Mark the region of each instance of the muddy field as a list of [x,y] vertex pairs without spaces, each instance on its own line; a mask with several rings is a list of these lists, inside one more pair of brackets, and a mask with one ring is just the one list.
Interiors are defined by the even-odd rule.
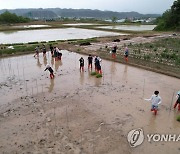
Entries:
[[[48,52],[46,59],[40,54],[40,59],[35,59],[31,54],[29,55],[0,59],[1,70],[0,85],[0,151],[4,154],[26,153],[39,154],[51,153],[62,154],[99,154],[140,153],[169,153],[174,154],[180,152],[180,146],[179,142],[147,142],[146,136],[143,144],[135,148],[131,148],[127,140],[127,135],[130,130],[138,128],[143,128],[145,136],[148,134],[179,134],[179,124],[176,120],[177,115],[180,115],[180,112],[172,109],[175,99],[176,93],[179,89],[180,80],[176,78],[171,77],[111,61],[102,60],[103,78],[97,78],[89,74],[92,72],[87,69],[87,56],[83,56],[85,60],[85,72],[79,72],[79,59],[82,55],[64,50],[62,61],[54,61]],[[144,98],[149,98],[155,90],[159,90],[163,101],[156,117],[150,110],[151,104],[145,101]],[[49,77],[49,72],[44,72],[45,66],[49,62],[55,71],[55,78],[51,80]]]

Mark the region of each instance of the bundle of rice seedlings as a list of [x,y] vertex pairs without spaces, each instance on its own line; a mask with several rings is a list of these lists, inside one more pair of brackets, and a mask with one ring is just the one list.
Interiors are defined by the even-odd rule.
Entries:
[[177,121],[179,121],[180,123],[180,115],[178,116],[177,117]]
[[98,78],[102,77],[102,74],[98,74],[97,73],[96,78]]
[[98,74],[95,72],[91,72],[92,77],[93,76]]

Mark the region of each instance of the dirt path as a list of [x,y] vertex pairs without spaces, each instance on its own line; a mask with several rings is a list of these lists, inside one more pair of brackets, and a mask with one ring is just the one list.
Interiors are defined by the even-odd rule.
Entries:
[[[47,53],[47,59],[44,59],[41,54],[39,60],[33,58],[33,55],[28,55],[1,59],[0,63],[2,70],[2,75],[0,79],[0,95],[1,99],[0,104],[0,151],[3,153],[41,153],[78,154],[82,153],[95,154],[144,153],[179,153],[180,148],[178,142],[153,142],[149,143],[146,139],[140,147],[131,148],[127,141],[127,134],[131,129],[142,128],[146,134],[159,133],[179,134],[179,124],[176,120],[176,116],[180,114],[180,112],[172,110],[172,104],[175,100],[174,94],[179,88],[179,79],[118,63],[104,60],[102,62],[103,77],[98,79],[91,75],[87,68],[87,56],[83,56],[85,60],[86,71],[79,73],[79,59],[82,55],[71,52],[63,51],[63,57],[62,62],[55,62]],[[154,116],[150,111],[150,104],[142,99],[150,97],[154,90],[159,90],[163,101],[157,116]],[[55,80],[49,80],[49,72],[43,71],[47,63],[50,63],[55,71]]]

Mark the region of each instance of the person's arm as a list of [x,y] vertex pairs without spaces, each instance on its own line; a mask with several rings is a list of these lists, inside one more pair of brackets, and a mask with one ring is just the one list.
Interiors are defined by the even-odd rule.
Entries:
[[45,68],[45,70],[43,71],[45,71],[49,68]]
[[161,97],[159,97],[160,101],[159,101],[158,105],[162,103],[162,101]]
[[150,96],[152,97],[148,99],[144,99],[144,100],[149,101],[151,101],[153,96]]

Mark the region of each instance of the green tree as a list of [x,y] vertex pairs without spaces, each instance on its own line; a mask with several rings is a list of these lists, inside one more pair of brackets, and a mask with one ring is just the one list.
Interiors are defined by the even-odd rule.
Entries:
[[29,22],[30,20],[30,19],[22,17],[23,16],[17,16],[16,14],[8,12],[8,11],[5,12],[0,15],[0,23],[18,23]]
[[112,20],[113,23],[116,23],[117,21],[117,17],[113,16],[111,20]]
[[172,8],[168,10],[163,13],[162,17],[157,18],[157,28],[156,26],[155,30],[175,30],[180,31],[180,0],[176,0],[171,7]]

